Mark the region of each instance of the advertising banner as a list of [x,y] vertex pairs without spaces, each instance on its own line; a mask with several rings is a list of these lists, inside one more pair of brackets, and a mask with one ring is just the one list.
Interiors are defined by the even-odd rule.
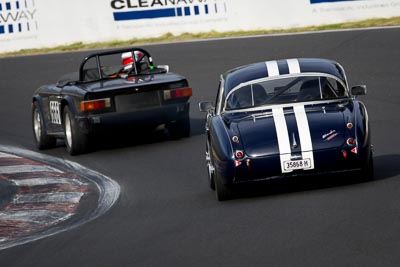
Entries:
[[380,17],[391,17],[400,15],[400,0],[270,0],[266,1],[252,0],[243,1],[237,0],[70,0],[66,1],[56,0],[0,0],[0,53],[30,48],[38,48],[69,44],[77,42],[97,42],[137,38],[156,37],[168,33],[176,35],[187,32],[194,33],[213,31],[226,31],[272,29],[279,29],[337,23]]

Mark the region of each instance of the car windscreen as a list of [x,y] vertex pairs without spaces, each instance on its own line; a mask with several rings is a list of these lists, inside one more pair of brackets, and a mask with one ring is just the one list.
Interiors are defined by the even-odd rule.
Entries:
[[225,108],[227,110],[249,108],[265,105],[282,104],[298,102],[312,101],[334,99],[348,97],[347,91],[341,82],[333,77],[317,76],[292,77],[273,79],[259,80],[253,83],[251,82],[233,89],[228,95],[227,98]]

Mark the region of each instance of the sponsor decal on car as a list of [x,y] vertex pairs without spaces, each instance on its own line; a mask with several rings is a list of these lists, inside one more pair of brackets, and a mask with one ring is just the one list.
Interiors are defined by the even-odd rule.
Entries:
[[325,141],[329,141],[336,137],[339,134],[335,131],[337,130],[331,130],[330,132],[323,135],[322,138]]

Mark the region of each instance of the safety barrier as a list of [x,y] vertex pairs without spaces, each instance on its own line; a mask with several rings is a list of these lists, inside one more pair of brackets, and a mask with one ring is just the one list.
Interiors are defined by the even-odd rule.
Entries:
[[200,32],[269,29],[278,29],[345,22],[378,17],[400,16],[400,0],[270,0],[266,1],[258,0],[110,0],[0,0],[0,53],[30,48],[50,47],[78,42],[96,42],[161,36],[166,33],[179,34],[186,32],[196,33]]

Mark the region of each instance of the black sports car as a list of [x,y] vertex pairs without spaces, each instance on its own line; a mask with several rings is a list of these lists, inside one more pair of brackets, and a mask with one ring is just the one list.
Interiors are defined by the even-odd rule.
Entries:
[[36,90],[32,98],[32,121],[35,143],[39,149],[55,147],[57,138],[64,138],[67,149],[71,155],[83,153],[87,150],[90,135],[98,131],[119,126],[139,125],[140,129],[165,125],[173,138],[185,137],[190,135],[189,100],[193,90],[189,86],[186,78],[176,74],[170,73],[167,65],[155,66],[151,56],[146,50],[139,48],[130,48],[92,54],[83,59],[78,72],[63,76],[56,84],[42,86]]
[[218,200],[229,199],[234,194],[233,186],[241,183],[285,177],[357,171],[365,177],[371,178],[373,174],[373,165],[371,137],[366,106],[355,97],[366,94],[366,86],[355,86],[349,89],[344,69],[337,62],[321,59],[288,59],[283,60],[263,62],[237,68],[229,71],[221,76],[215,107],[209,102],[199,103],[200,110],[207,113],[206,134],[207,138],[206,159],[210,185],[216,192]]

